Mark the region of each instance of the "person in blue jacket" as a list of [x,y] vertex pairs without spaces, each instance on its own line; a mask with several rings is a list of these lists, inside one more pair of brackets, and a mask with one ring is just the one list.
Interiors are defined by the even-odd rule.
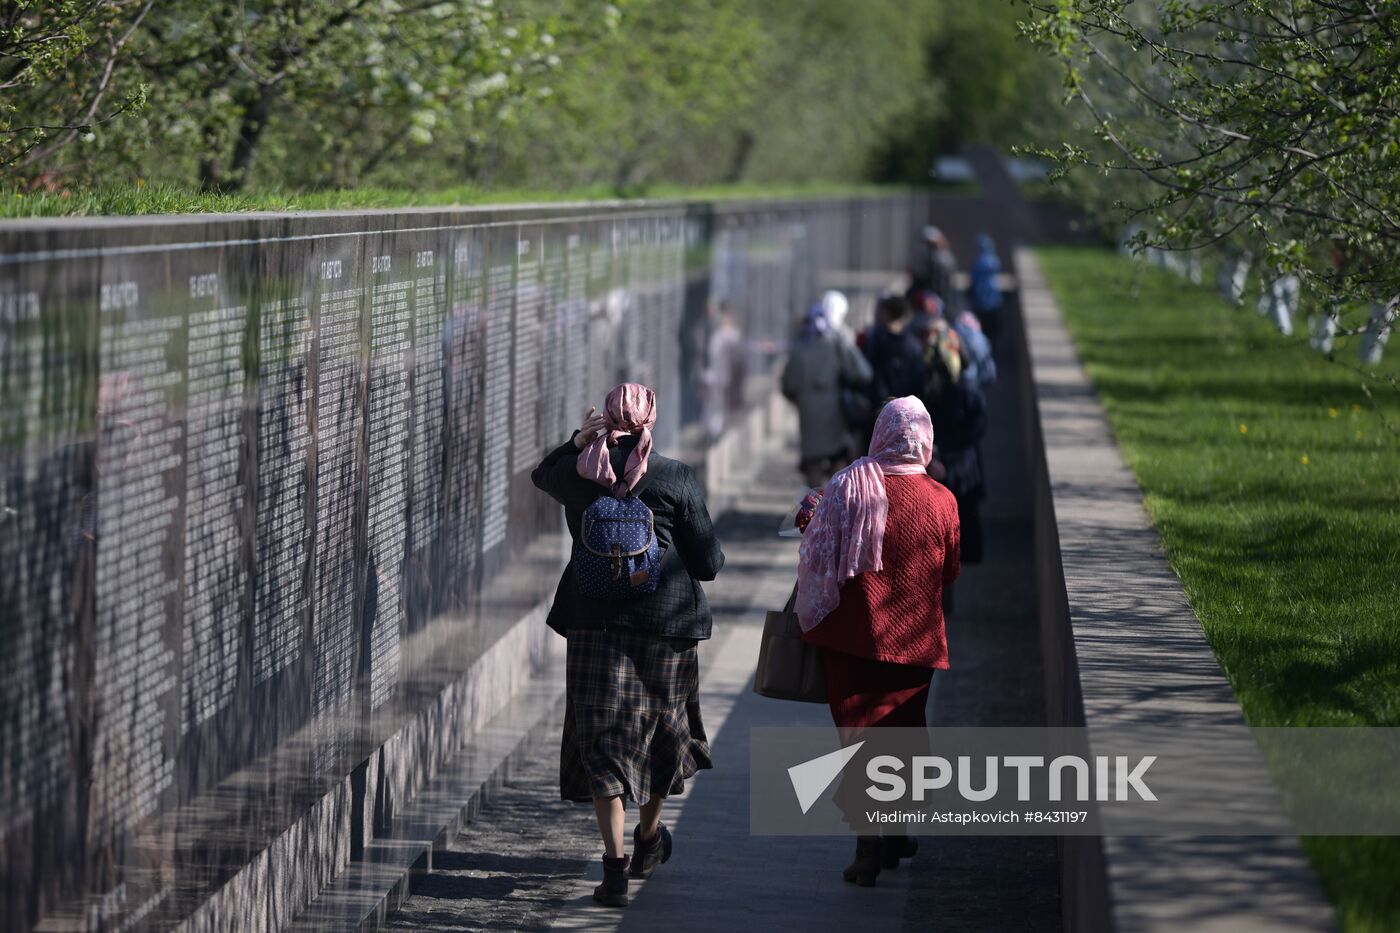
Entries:
[[981,323],[971,311],[963,311],[957,315],[952,325],[960,341],[963,353],[967,361],[964,372],[965,376],[979,386],[984,388],[995,383],[997,378],[997,371],[990,342],[983,332]]
[[981,323],[983,332],[995,346],[1000,328],[1002,303],[1002,295],[998,280],[1001,268],[994,241],[984,232],[977,237],[978,253],[969,271],[970,284],[968,290],[969,304]]

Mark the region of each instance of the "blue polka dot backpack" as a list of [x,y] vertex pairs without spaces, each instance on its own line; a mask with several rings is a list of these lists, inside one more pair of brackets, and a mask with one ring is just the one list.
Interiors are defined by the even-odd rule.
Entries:
[[654,518],[650,509],[635,495],[620,499],[604,494],[587,507],[582,516],[580,537],[573,545],[572,559],[576,584],[581,594],[597,599],[622,600],[655,592],[659,582],[660,551],[654,529]]

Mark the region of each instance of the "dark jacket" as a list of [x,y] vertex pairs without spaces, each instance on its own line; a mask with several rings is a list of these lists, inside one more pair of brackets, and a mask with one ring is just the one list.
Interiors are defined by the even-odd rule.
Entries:
[[[580,594],[575,586],[571,562],[562,573],[546,623],[562,635],[569,629],[621,629],[640,633],[701,640],[711,637],[711,612],[699,581],[713,580],[725,562],[697,479],[688,465],[652,452],[646,473],[634,492],[653,512],[655,533],[661,550],[660,582],[655,592],[624,601],[597,600]],[[577,543],[583,511],[597,498],[608,493],[602,486],[577,475],[577,449],[571,440],[548,454],[531,475],[535,485],[563,505],[571,538]],[[610,452],[615,472],[622,475],[627,455],[636,446],[636,438],[625,438]]]
[[852,390],[864,392],[874,376],[865,357],[846,337],[837,331],[809,338],[800,338],[793,342],[781,378],[781,393],[798,407],[801,456],[803,461],[847,455],[851,445],[850,432],[843,413],[843,394]]
[[964,372],[956,384],[947,386],[933,399],[924,398],[930,414],[938,457],[948,471],[943,483],[960,499],[984,496],[984,484],[979,448],[987,427],[987,409],[985,396],[978,385]]
[[869,335],[863,350],[873,369],[872,399],[878,405],[887,399],[919,394],[924,389],[925,371],[922,343],[906,328],[897,333],[876,326]]

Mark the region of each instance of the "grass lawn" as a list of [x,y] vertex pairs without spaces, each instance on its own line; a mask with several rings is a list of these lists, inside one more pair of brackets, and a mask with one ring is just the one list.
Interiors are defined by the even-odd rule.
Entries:
[[[707,200],[811,198],[899,194],[910,191],[908,187],[832,182],[783,184],[737,184],[694,187],[659,184],[621,190],[605,185],[564,190],[496,189],[468,185],[442,190],[419,190],[363,187],[354,189],[298,192],[254,191],[232,194],[206,193],[178,185],[137,183],[57,192],[28,191],[0,184],[0,219],[64,216],[90,216],[186,213],[230,213],[256,211],[362,210],[416,207],[494,205],[569,201],[630,199]],[[935,196],[965,196],[979,193],[976,184],[932,186],[920,189]]]
[[[1212,290],[1098,249],[1046,248],[1040,251],[1041,264],[1069,324],[1076,347],[1145,495],[1146,507],[1250,723],[1262,726],[1400,726],[1400,390],[1387,381],[1400,371],[1400,342],[1392,341],[1391,359],[1369,375],[1355,370],[1355,342],[1338,347],[1336,363],[1323,359],[1298,338],[1284,338],[1254,312],[1252,297],[1241,310],[1228,307]],[[1348,931],[1400,931],[1400,837],[1313,837],[1303,841]]]

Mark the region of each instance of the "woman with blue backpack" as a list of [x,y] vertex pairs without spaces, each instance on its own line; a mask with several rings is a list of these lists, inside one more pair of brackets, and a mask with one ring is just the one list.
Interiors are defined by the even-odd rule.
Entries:
[[[725,562],[697,478],[688,465],[653,452],[651,430],[655,420],[655,395],[649,387],[625,382],[608,393],[602,414],[591,408],[572,439],[548,454],[532,474],[534,484],[563,505],[574,551],[560,581],[546,622],[567,639],[566,710],[561,747],[560,784],[562,799],[593,802],[604,845],[604,881],[594,889],[593,899],[608,906],[627,906],[629,878],[645,878],[670,857],[673,838],[659,817],[666,797],[683,791],[685,779],[713,766],[699,710],[697,642],[711,636],[711,614],[700,581],[713,580]],[[626,799],[641,807],[630,857],[624,853]]]

